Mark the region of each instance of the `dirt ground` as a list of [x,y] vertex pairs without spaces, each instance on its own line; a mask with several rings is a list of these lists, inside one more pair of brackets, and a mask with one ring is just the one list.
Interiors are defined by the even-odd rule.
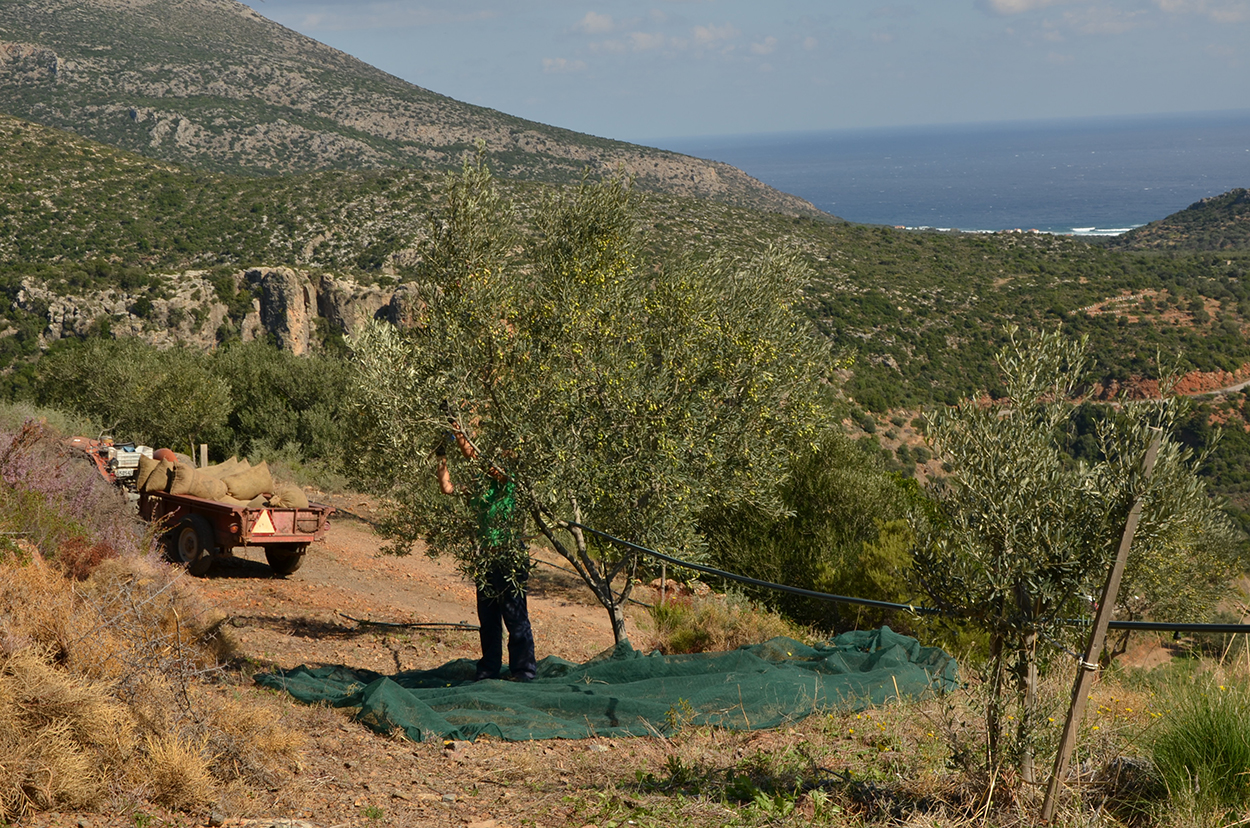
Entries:
[[[604,753],[622,748],[608,739],[521,743],[421,743],[381,736],[352,721],[346,712],[301,705],[282,695],[256,687],[250,676],[272,667],[342,665],[387,673],[438,666],[458,657],[476,659],[480,654],[476,631],[385,626],[435,622],[476,624],[475,592],[448,560],[432,560],[423,554],[400,557],[380,554],[381,540],[371,531],[369,504],[341,499],[326,538],[311,547],[300,570],[285,578],[273,577],[261,550],[236,550],[235,559],[220,561],[198,585],[209,611],[226,617],[222,627],[237,656],[216,691],[244,695],[271,708],[291,729],[307,735],[295,769],[264,795],[229,796],[193,814],[172,813],[120,796],[107,814],[37,814],[25,824],[82,828],[210,825],[297,828],[341,828],[390,825],[495,828],[518,825],[585,825],[563,796],[575,779],[593,778]],[[581,662],[613,645],[609,618],[577,577],[557,556],[539,555],[542,560],[530,582],[529,603],[539,658],[552,654]],[[640,743],[629,752],[641,760],[651,750]],[[638,628],[636,617],[630,620],[631,639]]]
[[[202,584],[205,598],[227,615],[231,638],[246,656],[266,666],[287,668],[303,664],[338,664],[386,672],[432,667],[458,657],[476,658],[479,654],[476,633],[382,626],[388,624],[455,623],[476,624],[475,591],[448,559],[432,559],[419,552],[402,558],[380,553],[381,540],[372,532],[368,502],[346,500],[332,519],[332,528],[323,541],[311,547],[300,570],[287,578],[273,578],[261,550],[239,549],[233,559],[217,563]],[[580,662],[614,644],[607,615],[569,566],[557,556],[539,554],[539,565],[530,583],[529,604],[539,657],[552,654]]]

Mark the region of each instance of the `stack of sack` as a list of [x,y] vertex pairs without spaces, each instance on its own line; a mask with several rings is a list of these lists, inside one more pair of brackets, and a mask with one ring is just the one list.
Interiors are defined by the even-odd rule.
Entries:
[[293,484],[277,483],[273,479],[265,461],[252,467],[246,459],[241,461],[234,457],[221,463],[198,469],[188,463],[166,459],[140,457],[136,480],[138,491],[142,493],[160,492],[189,495],[238,507],[261,508],[266,506],[282,508],[307,508],[310,504],[301,489]]

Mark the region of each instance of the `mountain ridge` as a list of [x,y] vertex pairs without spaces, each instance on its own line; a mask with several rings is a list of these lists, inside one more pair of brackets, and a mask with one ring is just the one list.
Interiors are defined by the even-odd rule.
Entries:
[[488,158],[501,177],[557,183],[576,181],[588,170],[595,174],[620,170],[633,177],[641,189],[708,198],[793,215],[826,216],[805,200],[773,189],[729,165],[582,134],[460,102],[408,82],[267,19],[235,0],[101,0],[85,5],[66,0],[6,0],[0,7],[0,111],[165,161],[213,171],[252,175],[275,175],[319,170],[400,167],[439,170],[457,167],[465,152],[484,140]]

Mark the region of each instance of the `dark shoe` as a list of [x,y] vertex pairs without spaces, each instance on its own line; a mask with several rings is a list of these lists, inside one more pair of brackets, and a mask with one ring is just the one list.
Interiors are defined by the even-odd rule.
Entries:
[[494,680],[498,680],[500,677],[498,673],[494,674],[479,673],[475,675],[474,681]]
[[508,680],[516,682],[525,683],[533,681],[536,675],[532,674],[519,674],[510,676]]

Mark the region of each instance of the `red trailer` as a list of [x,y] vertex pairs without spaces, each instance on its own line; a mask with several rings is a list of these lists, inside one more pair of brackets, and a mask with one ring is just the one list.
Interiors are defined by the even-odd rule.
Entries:
[[112,439],[75,437],[68,442],[71,447],[83,452],[106,480],[128,491],[131,498],[137,497],[139,515],[149,522],[161,521],[165,529],[163,537],[169,559],[186,565],[192,575],[204,575],[217,557],[231,556],[235,547],[262,547],[274,573],[285,575],[295,572],[300,566],[309,544],[322,538],[329,527],[328,517],[334,511],[332,506],[312,503],[302,508],[264,506],[259,508],[238,507],[185,494],[178,495],[161,492],[136,493],[134,483],[140,455],[152,457],[153,449],[128,443],[117,445]]
[[235,547],[262,547],[274,573],[285,575],[295,572],[300,566],[309,544],[323,537],[329,526],[328,518],[334,507],[312,503],[305,508],[263,506],[258,508],[238,507],[189,495],[152,492],[139,495],[139,515],[147,521],[161,521],[167,528],[164,537],[169,559],[186,565],[192,575],[204,575],[216,558],[231,555]]

